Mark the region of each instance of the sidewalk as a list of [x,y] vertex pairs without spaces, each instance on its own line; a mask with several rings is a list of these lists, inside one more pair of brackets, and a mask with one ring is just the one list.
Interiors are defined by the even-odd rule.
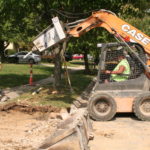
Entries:
[[[72,67],[73,66],[67,66],[67,69],[70,70],[84,70],[86,68],[82,65],[78,65],[76,68],[76,66]],[[54,64],[50,64],[42,63],[41,65],[45,66],[54,67]],[[64,68],[64,66],[61,67]]]

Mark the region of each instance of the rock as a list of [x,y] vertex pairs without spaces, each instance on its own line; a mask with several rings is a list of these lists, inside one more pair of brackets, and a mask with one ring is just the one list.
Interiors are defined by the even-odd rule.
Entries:
[[4,96],[3,96],[0,101],[3,102],[7,101],[9,98],[10,97]]
[[8,97],[11,99],[13,99],[19,96],[20,95],[16,92],[10,92],[7,94],[7,98]]
[[71,105],[70,114],[73,114],[77,112],[78,110],[78,108],[73,104]]
[[32,95],[38,94],[43,88],[44,87],[41,87],[39,88],[32,93]]
[[54,112],[50,113],[50,119],[54,119],[58,118],[59,113],[58,115],[58,113],[52,113]]
[[69,113],[68,113],[67,109],[61,109],[59,116],[60,119],[64,120],[68,118],[69,117]]
[[52,91],[52,94],[58,94],[58,91],[54,90],[56,91]]
[[1,99],[4,95],[4,94],[0,88],[0,97]]
[[67,119],[69,116],[69,114],[67,113],[62,113],[61,115],[60,113],[60,118],[63,120]]
[[66,120],[64,119],[68,118],[69,115],[67,111],[67,114],[66,112],[60,113],[52,113],[54,112],[50,113],[50,119],[57,119]]

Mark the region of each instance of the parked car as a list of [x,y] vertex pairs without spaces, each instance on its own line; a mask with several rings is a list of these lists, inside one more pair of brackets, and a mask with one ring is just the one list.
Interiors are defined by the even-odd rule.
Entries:
[[75,54],[71,57],[74,59],[83,59],[84,58],[83,54]]
[[34,53],[33,52],[29,54],[26,58],[24,58],[28,53],[28,51],[20,51],[22,52],[18,52],[12,55],[9,55],[8,58],[8,62],[13,63],[33,63],[31,64],[35,63],[39,63],[41,60],[41,56]]

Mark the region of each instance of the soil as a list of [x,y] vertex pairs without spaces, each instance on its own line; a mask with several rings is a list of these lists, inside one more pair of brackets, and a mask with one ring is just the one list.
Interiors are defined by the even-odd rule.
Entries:
[[13,104],[6,105],[2,107],[1,106],[0,117],[0,150],[33,150],[37,149],[46,138],[50,136],[52,132],[56,129],[57,125],[57,124],[62,121],[60,119],[56,117],[60,110],[57,109],[52,107],[39,107],[20,104],[13,103]]
[[[34,150],[38,148],[51,134],[55,130],[57,126],[62,120],[58,117],[59,115],[60,109],[54,107],[48,106],[32,106],[24,103],[9,103],[5,105],[0,105],[0,150]],[[113,120],[105,122],[99,122],[93,121],[94,136],[94,140],[90,141],[89,145],[91,150],[150,150],[150,122],[143,121],[139,121],[133,114],[128,114],[124,115],[117,115]],[[22,91],[18,95],[22,94],[25,90],[20,90]]]
[[[49,106],[50,107],[44,106],[45,107],[39,106],[31,106],[27,104],[10,103],[0,108],[0,150],[34,150],[38,148],[51,134],[55,130],[57,126],[62,120],[58,117],[60,110],[56,108]],[[89,146],[90,144],[90,150],[95,150],[99,149],[106,150],[150,150],[150,122],[143,121],[139,121],[133,114],[127,114],[125,115],[117,115],[113,120],[105,122],[99,122],[93,121],[94,136],[94,140],[90,141]]]
[[61,111],[60,110],[62,109],[51,106],[33,106],[26,103],[22,103],[12,102],[13,103],[3,104],[5,105],[0,105],[0,111],[5,111],[14,110],[24,112],[30,113],[31,114],[35,112],[42,112],[44,113],[49,112],[53,112],[57,113]]
[[121,115],[117,115],[114,120],[105,122],[93,122],[94,134],[94,140],[90,142],[90,144],[91,150],[136,150],[150,150],[150,122],[139,121],[133,114],[123,114]]

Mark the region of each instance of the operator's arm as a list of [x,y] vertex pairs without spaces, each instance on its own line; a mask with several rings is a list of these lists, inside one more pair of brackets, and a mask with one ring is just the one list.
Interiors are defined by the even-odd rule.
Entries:
[[125,66],[121,65],[118,70],[114,71],[106,70],[105,73],[108,74],[122,74],[125,70],[126,69]]

